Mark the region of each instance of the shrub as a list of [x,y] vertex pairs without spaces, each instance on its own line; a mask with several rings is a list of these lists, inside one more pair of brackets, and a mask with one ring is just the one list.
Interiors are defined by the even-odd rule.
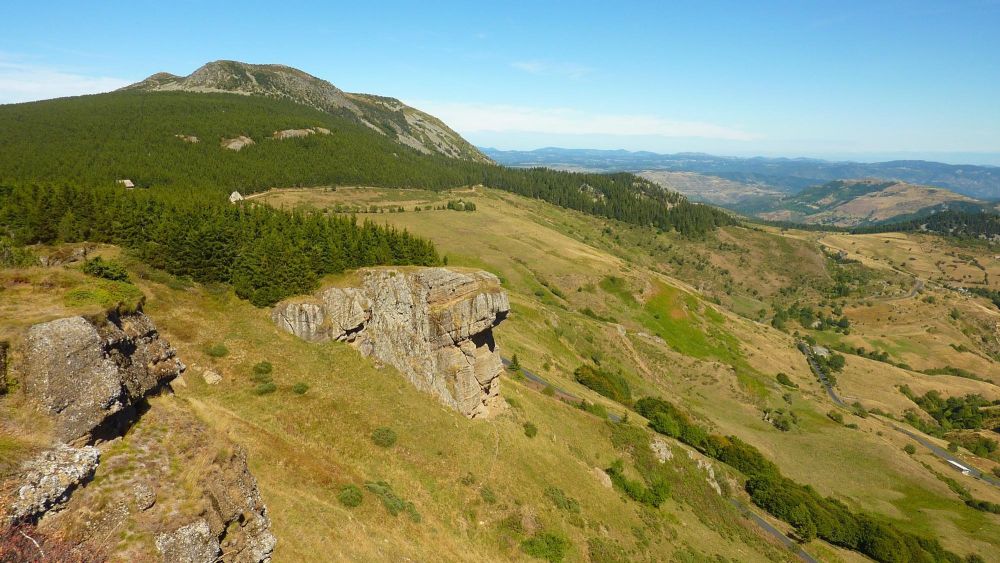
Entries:
[[574,372],[576,381],[596,392],[608,398],[623,404],[631,404],[631,392],[629,384],[621,374],[612,372],[589,365],[584,365],[577,368]]
[[913,456],[916,452],[916,447],[912,444],[908,444],[904,446],[903,451],[908,454]]
[[538,429],[533,423],[529,422],[525,422],[523,425],[524,434],[529,438],[535,437],[538,433]]
[[594,537],[588,539],[588,552],[589,558],[592,563],[626,563],[631,560],[625,550],[617,543],[611,540]]
[[555,388],[550,384],[548,384],[543,388],[542,393],[547,396],[551,397],[555,396],[556,392]]
[[779,384],[789,387],[796,388],[799,386],[791,381],[789,377],[784,372],[780,372],[776,375],[776,379]]
[[380,498],[384,507],[392,516],[396,516],[401,512],[406,512],[414,523],[419,523],[421,520],[421,516],[417,511],[413,503],[406,501],[395,494],[390,485],[383,481],[365,483],[365,486],[368,490]]
[[557,508],[573,513],[579,513],[580,509],[579,502],[575,499],[566,495],[562,489],[552,486],[550,486],[545,489],[544,494]]
[[221,358],[226,356],[229,352],[228,348],[222,343],[218,343],[208,347],[205,351],[210,357],[215,358]]
[[669,487],[665,481],[659,480],[654,481],[650,487],[646,487],[642,482],[629,479],[624,475],[624,465],[622,460],[618,458],[610,467],[605,469],[611,480],[614,487],[620,490],[635,501],[654,507],[659,507],[669,494]]
[[307,383],[301,382],[297,382],[292,387],[292,391],[297,394],[302,395],[308,391],[309,387]]
[[397,434],[391,428],[385,427],[379,427],[372,433],[371,438],[374,444],[381,447],[386,448],[392,447],[397,442]]
[[273,365],[269,362],[265,361],[261,361],[254,365],[253,370],[253,375],[270,375],[273,370]]
[[259,383],[254,389],[254,393],[258,395],[264,395],[272,393],[276,391],[276,385],[272,382],[268,382],[264,383]]
[[347,507],[352,508],[359,506],[362,502],[363,498],[363,494],[360,488],[352,484],[343,487],[339,492],[337,497],[341,504]]
[[545,560],[551,562],[559,562],[563,560],[571,545],[568,539],[560,535],[548,532],[540,532],[522,542],[521,546],[523,551],[529,556]]
[[116,261],[104,261],[100,256],[93,259],[86,261],[83,266],[82,270],[85,274],[104,279],[115,281],[127,282],[129,279],[127,271],[123,265]]

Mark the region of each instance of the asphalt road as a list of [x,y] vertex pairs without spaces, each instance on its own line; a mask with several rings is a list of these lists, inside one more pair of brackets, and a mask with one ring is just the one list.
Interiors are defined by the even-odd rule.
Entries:
[[[819,563],[805,552],[799,544],[784,534],[755,512],[746,505],[735,498],[728,498],[729,502],[739,510],[744,515],[766,532],[774,537],[781,543],[790,549],[801,559],[807,563]],[[552,385],[556,392],[556,397],[577,403],[582,399],[560,388],[555,386],[536,374],[522,367],[520,372],[529,380],[544,387]],[[617,414],[609,413],[609,418],[614,422],[620,422],[621,418]],[[510,360],[502,357],[501,361],[506,368],[510,366]]]
[[[928,449],[936,456],[943,460],[958,463],[967,468],[970,475],[987,483],[1000,487],[1000,480],[993,477],[976,469],[969,464],[957,458],[947,451],[919,434],[890,422],[892,428],[906,435]],[[832,401],[839,406],[847,408],[847,404],[840,398],[816,363],[811,353],[799,347],[800,351],[805,355],[812,370],[826,390]]]

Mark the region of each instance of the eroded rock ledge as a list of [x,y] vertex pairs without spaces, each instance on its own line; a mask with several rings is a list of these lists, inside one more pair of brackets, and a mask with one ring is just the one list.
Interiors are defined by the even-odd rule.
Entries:
[[91,442],[105,425],[113,423],[113,417],[134,407],[136,403],[180,374],[186,368],[176,357],[174,349],[158,335],[152,321],[142,313],[110,317],[107,321],[94,324],[82,317],[68,317],[32,326],[27,332],[24,374],[25,391],[53,417],[56,423],[55,438],[64,443],[83,438]]
[[425,268],[416,270],[372,269],[361,271],[361,287],[325,289],[311,298],[289,300],[278,304],[272,312],[273,321],[282,329],[311,342],[334,340],[350,342],[362,353],[394,366],[418,389],[432,394],[469,418],[487,417],[500,406],[499,377],[502,367],[499,351],[493,338],[492,329],[506,317],[509,311],[509,301],[496,276],[487,272],[464,273],[444,268]]

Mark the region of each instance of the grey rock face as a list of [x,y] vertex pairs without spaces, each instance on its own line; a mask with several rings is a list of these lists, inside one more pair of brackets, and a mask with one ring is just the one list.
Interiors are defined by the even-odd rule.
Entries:
[[122,411],[175,377],[183,371],[184,365],[176,359],[174,350],[160,338],[149,318],[139,313],[107,321],[97,326],[80,317],[69,317],[33,326],[27,331],[24,379],[26,393],[41,404],[55,419],[57,440],[68,441],[90,436],[93,431],[112,416]]
[[499,406],[499,376],[503,367],[491,330],[506,317],[509,311],[509,302],[496,277],[486,272],[462,273],[443,268],[427,268],[410,272],[388,269],[373,269],[362,272],[362,288],[328,288],[312,299],[288,301],[277,304],[271,316],[279,327],[308,341],[340,340],[353,343],[361,352],[394,366],[419,389],[437,396],[441,401],[471,418],[483,417]]
[[277,541],[271,530],[271,524],[266,507],[261,497],[255,477],[251,473],[247,464],[245,451],[239,448],[228,462],[214,466],[203,479],[206,495],[210,498],[213,509],[206,517],[213,534],[218,538],[225,561],[256,563],[269,561]]
[[57,444],[54,448],[25,463],[21,470],[20,485],[16,489],[15,495],[8,516],[12,521],[35,520],[46,512],[65,502],[76,487],[93,476],[99,462],[99,451],[93,446],[75,448],[62,444]]
[[203,518],[169,533],[165,533],[156,537],[155,544],[162,557],[163,563],[214,563],[221,551],[218,539],[212,534],[208,524]]

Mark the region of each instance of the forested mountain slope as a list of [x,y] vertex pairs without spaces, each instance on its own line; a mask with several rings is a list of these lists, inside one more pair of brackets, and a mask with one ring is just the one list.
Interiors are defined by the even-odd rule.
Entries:
[[436,154],[459,159],[482,162],[491,162],[481,152],[435,117],[408,106],[394,98],[344,92],[329,82],[294,68],[273,64],[258,65],[232,61],[215,61],[206,64],[185,77],[164,73],[157,73],[138,83],[128,86],[124,90],[234,93],[238,94],[288,100],[336,115],[348,118],[424,154]]
[[691,204],[682,196],[630,174],[577,174],[541,169],[516,169],[422,153],[400,144],[349,117],[323,111],[285,99],[216,93],[122,91],[113,93],[22,104],[0,106],[0,184],[108,186],[123,178],[156,191],[181,186],[224,194],[236,189],[245,194],[273,187],[358,185],[439,189],[481,184],[510,191],[595,215],[695,234],[733,221],[727,214],[710,207]]

